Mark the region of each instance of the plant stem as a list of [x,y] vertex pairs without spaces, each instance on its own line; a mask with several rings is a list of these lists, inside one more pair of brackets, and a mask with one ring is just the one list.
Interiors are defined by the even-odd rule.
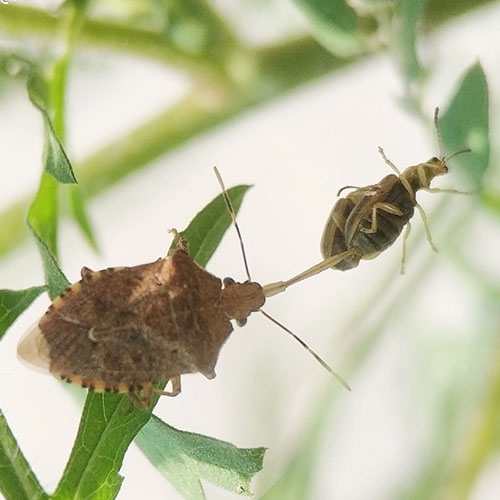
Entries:
[[500,343],[497,339],[497,345],[492,350],[489,378],[485,381],[484,388],[485,392],[474,411],[469,416],[469,421],[467,426],[461,434],[462,438],[458,444],[450,472],[438,497],[444,500],[465,500],[469,498],[478,477],[483,470],[487,462],[497,450],[498,434],[498,424],[500,416]]
[[[243,58],[246,52],[245,47],[238,43],[234,37],[226,36],[223,45],[218,46],[218,51],[212,51],[208,54],[204,53],[198,54],[183,50],[172,43],[164,33],[135,27],[103,20],[91,19],[85,19],[82,24],[81,33],[78,41],[80,45],[85,46],[104,48],[159,61],[174,66],[187,72],[198,79],[205,79],[227,85],[233,82],[228,65],[238,52],[238,58]],[[57,36],[60,21],[59,16],[54,16],[43,10],[15,5],[11,5],[7,8],[2,8],[0,19],[0,31],[12,36],[20,37],[24,36],[47,37],[52,38]]]

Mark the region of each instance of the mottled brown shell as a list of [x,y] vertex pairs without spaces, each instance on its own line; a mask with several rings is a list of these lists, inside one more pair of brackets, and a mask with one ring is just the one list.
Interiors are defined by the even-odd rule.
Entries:
[[[231,318],[243,322],[250,313],[259,309],[265,301],[261,286],[256,283],[237,283],[230,281],[224,289],[221,280],[197,265],[183,249],[177,249],[169,256],[152,263],[131,267],[112,268],[96,272],[83,268],[81,281],[73,285],[55,301],[39,322],[35,340],[26,339],[19,347],[20,357],[27,349],[28,341],[35,345],[39,358],[49,360],[49,369],[52,374],[70,382],[101,391],[132,392],[144,389],[147,393],[146,400],[151,398],[151,383],[177,378],[182,374],[200,372],[209,379],[215,376],[214,370],[221,347],[233,330]],[[44,364],[31,359],[32,364]]]

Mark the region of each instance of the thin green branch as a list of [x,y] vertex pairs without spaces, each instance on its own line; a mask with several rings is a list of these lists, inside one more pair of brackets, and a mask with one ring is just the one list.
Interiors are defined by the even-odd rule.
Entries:
[[446,22],[454,18],[487,5],[494,2],[496,0],[452,0],[448,1],[438,0],[427,0],[425,3],[425,10],[424,17],[429,25],[436,26]]
[[[175,66],[195,76],[197,80],[202,79],[225,85],[232,85],[231,63],[236,59],[241,60],[250,56],[245,47],[225,29],[224,43],[217,45],[217,51],[211,50],[207,53],[195,53],[183,50],[172,42],[164,33],[135,27],[103,20],[91,19],[85,19],[82,25],[79,40],[79,45],[104,48],[159,61],[166,64]],[[8,8],[3,8],[0,18],[0,32],[14,37],[56,37],[58,33],[60,18],[43,10],[10,4]],[[218,23],[214,28],[220,28]]]
[[498,335],[496,345],[492,350],[491,361],[488,366],[489,372],[484,385],[484,394],[473,411],[469,416],[466,429],[461,433],[462,437],[453,455],[451,470],[448,474],[442,489],[438,496],[443,500],[465,500],[469,498],[480,474],[491,457],[498,451],[498,424],[500,417],[500,353]]

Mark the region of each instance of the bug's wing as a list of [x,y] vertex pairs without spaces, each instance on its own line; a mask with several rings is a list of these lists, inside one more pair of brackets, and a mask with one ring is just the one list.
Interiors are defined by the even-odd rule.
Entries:
[[209,378],[215,377],[214,369],[220,349],[232,330],[232,325],[220,308],[221,281],[201,268],[184,251],[178,250],[165,259],[131,268],[116,268],[95,272],[83,269],[81,281],[73,285],[55,301],[39,322],[39,332],[35,337],[41,336],[44,342],[34,343],[36,351],[44,351],[42,356],[27,355],[29,344],[23,345],[21,358],[35,358],[31,365],[48,367],[53,375],[80,384],[82,378],[89,387],[96,380],[101,380],[100,387],[111,388],[118,384],[133,386],[146,382],[163,380],[185,373],[200,372]]
[[161,336],[144,326],[132,323],[117,328],[103,329],[98,329],[92,332],[77,330],[78,326],[70,325],[57,345],[52,344],[52,353],[54,357],[51,362],[51,371],[56,375],[74,374],[87,379],[99,379],[112,383],[123,383],[132,386],[149,381],[165,380],[175,375],[196,371],[191,359],[182,356],[182,346],[177,342],[164,342]]
[[336,255],[347,250],[347,247],[345,237],[345,223],[354,206],[353,202],[348,198],[340,198],[335,204],[330,214],[324,229],[320,245],[322,254],[325,259],[334,255]]
[[17,355],[20,360],[29,367],[37,371],[48,373],[50,372],[50,356],[49,347],[39,327],[37,322],[25,333],[18,345],[17,350]]

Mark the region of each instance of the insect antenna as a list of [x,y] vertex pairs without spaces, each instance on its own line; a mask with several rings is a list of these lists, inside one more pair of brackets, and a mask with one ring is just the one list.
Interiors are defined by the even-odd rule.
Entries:
[[461,154],[466,153],[472,152],[473,151],[469,148],[464,148],[460,150],[459,150],[444,158],[443,162],[447,163],[452,159],[457,156]]
[[348,383],[325,362],[313,349],[298,336],[289,329],[284,325],[264,311],[263,309],[258,310],[267,318],[282,329],[292,337],[318,361],[321,366],[339,381],[340,384],[347,390],[351,391],[351,388]]
[[437,105],[434,110],[433,119],[437,137],[440,154],[441,157],[444,157],[443,152],[443,145],[441,131],[439,125],[439,108]]
[[[295,276],[288,280],[273,283],[263,286],[264,295],[267,297],[284,292],[290,286],[301,281],[330,268],[331,266],[347,257],[351,256],[352,252],[349,250],[337,255],[332,256],[311,267],[305,271]],[[236,214],[219,170],[214,165],[214,171],[222,191],[222,194],[231,217],[238,236],[246,273],[249,281],[251,281],[251,278],[243,240],[239,226],[236,218]]]
[[249,281],[251,281],[251,278],[243,240],[239,226],[236,217],[236,213],[233,206],[224,184],[222,177],[218,169],[214,165],[214,171],[221,188],[223,197],[228,210],[232,219],[233,224],[236,230],[238,237],[243,258],[244,265],[246,274]]
[[[261,309],[259,309],[259,312],[291,336],[305,349],[311,354],[322,367],[338,380],[341,385],[346,389],[351,391],[350,387],[344,379],[338,374],[304,341],[284,325]],[[217,167],[214,167],[214,171],[221,188],[223,197],[231,217],[237,233],[244,262],[246,272],[249,282],[251,279],[243,239],[236,218],[236,213],[226,189],[221,175]],[[264,296],[273,295],[285,290],[288,286],[307,277],[301,273],[297,281],[297,276],[288,281],[275,284],[279,286],[280,290],[270,294],[266,293],[266,287],[263,287]],[[319,266],[313,266],[314,271],[311,275],[315,274],[322,271],[316,269]]]
[[471,148],[464,148],[457,151],[446,157],[444,155],[443,144],[441,130],[439,124],[439,107],[434,108],[434,114],[433,119],[436,131],[439,149],[440,151],[440,155],[444,163],[448,163],[452,158],[461,154],[471,152]]

